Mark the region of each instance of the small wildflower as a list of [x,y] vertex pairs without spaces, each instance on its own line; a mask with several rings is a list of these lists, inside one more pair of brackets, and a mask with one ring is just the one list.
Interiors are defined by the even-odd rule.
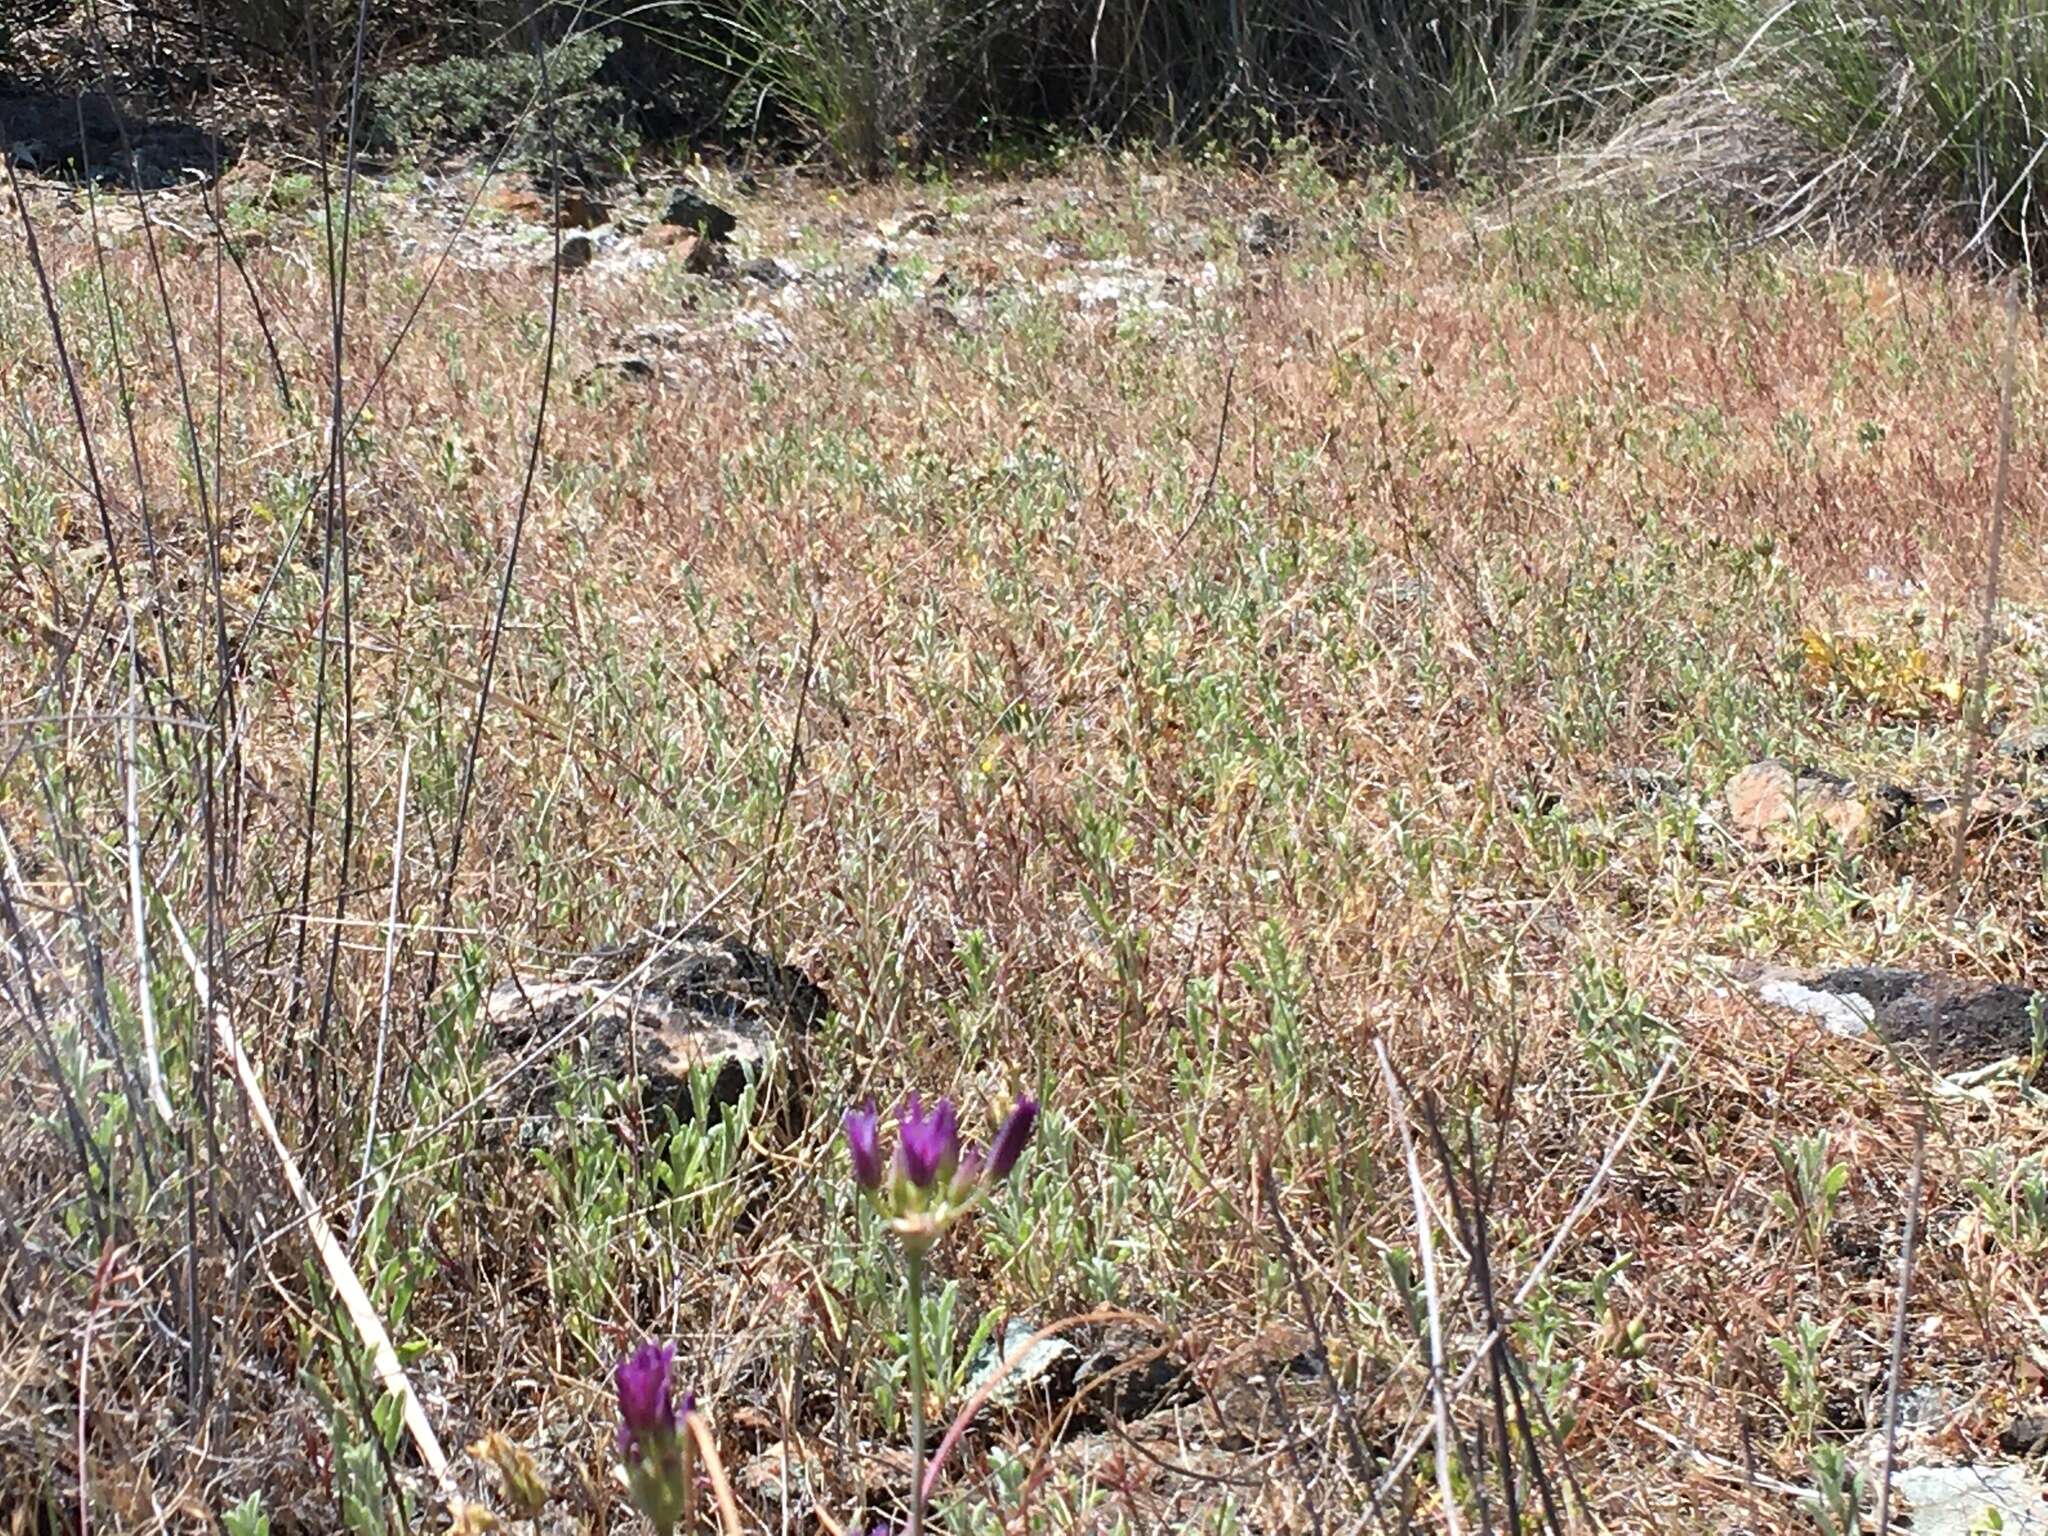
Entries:
[[950,1101],[942,1098],[929,1114],[922,1113],[920,1097],[912,1093],[899,1112],[899,1136],[897,1166],[902,1177],[917,1190],[926,1190],[940,1180],[949,1180],[960,1151],[956,1111]]
[[671,1397],[670,1378],[675,1352],[674,1344],[659,1346],[648,1340],[616,1367],[615,1376],[621,1419],[618,1445],[626,1455],[640,1455],[643,1441],[674,1435],[679,1421]]
[[977,1149],[969,1148],[959,1154],[956,1165],[947,1184],[947,1198],[953,1203],[963,1205],[971,1201],[977,1193],[984,1174],[984,1158]]
[[897,1110],[898,1137],[887,1178],[883,1178],[878,1115],[871,1099],[847,1111],[841,1119],[856,1183],[872,1197],[908,1253],[923,1254],[1012,1170],[1032,1134],[1040,1108],[1034,1100],[1023,1098],[1008,1112],[988,1152],[962,1143],[957,1109],[944,1097],[929,1107],[913,1092]]
[[692,1476],[688,1437],[678,1432],[680,1422],[694,1410],[694,1394],[686,1394],[679,1404],[672,1398],[670,1378],[676,1347],[647,1341],[618,1365],[614,1373],[620,1413],[618,1445],[634,1501],[662,1536],[670,1536],[688,1504]]
[[[842,1121],[857,1184],[866,1191],[898,1239],[904,1255],[912,1467],[908,1536],[921,1536],[923,1522],[925,1370],[923,1328],[925,1262],[931,1249],[945,1230],[972,1209],[1014,1168],[1035,1127],[1040,1107],[1030,1098],[1020,1099],[1006,1115],[988,1152],[962,1144],[955,1105],[943,1097],[927,1112],[919,1095],[912,1093],[898,1110],[898,1137],[889,1178],[882,1180],[878,1118],[872,1098],[845,1113]],[[889,1525],[875,1526],[867,1536],[890,1536]]]

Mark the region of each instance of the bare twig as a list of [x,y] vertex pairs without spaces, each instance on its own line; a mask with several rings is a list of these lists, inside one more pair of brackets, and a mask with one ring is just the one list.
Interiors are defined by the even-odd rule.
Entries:
[[1262,1157],[1258,1169],[1266,1208],[1279,1240],[1279,1250],[1311,1339],[1313,1363],[1327,1393],[1344,1440],[1353,1471],[1366,1490],[1375,1519],[1384,1531],[1386,1525],[1385,1514],[1373,1482],[1370,1461],[1353,1414],[1349,1398],[1330,1370],[1327,1346],[1318,1313],[1308,1288],[1296,1237],[1284,1213],[1277,1183],[1272,1173],[1270,1160]]
[[696,1443],[701,1460],[710,1481],[724,1536],[741,1536],[745,1529],[716,1445],[708,1424],[700,1413],[692,1412],[686,1416],[686,1424]]
[[357,1188],[350,1224],[351,1243],[360,1226],[363,1206],[368,1190],[388,1043],[391,1001],[399,925],[399,907],[403,877],[410,761],[413,743],[408,738],[401,757],[392,861],[392,871],[381,979],[378,1030],[366,1114],[366,1122]]
[[1401,1089],[1382,1040],[1375,1040],[1374,1046],[1402,1144],[1415,1212],[1417,1241],[1428,1313],[1431,1390],[1434,1404],[1434,1430],[1436,1471],[1445,1527],[1451,1536],[1461,1536],[1462,1529],[1451,1471],[1453,1445],[1449,1395],[1444,1384],[1445,1359],[1442,1322],[1431,1211]]
[[122,764],[125,778],[125,823],[128,881],[136,968],[136,996],[143,1034],[144,1071],[150,1102],[166,1124],[175,1118],[163,1081],[158,1023],[154,1004],[152,978],[145,928],[145,910],[141,864],[141,842],[136,761],[137,723],[140,713],[139,685],[134,668],[134,636],[131,616],[128,639],[131,662],[129,681],[129,713],[123,738]]
[[[1501,1336],[1563,1248],[1573,1230],[1597,1198],[1621,1152],[1633,1136],[1677,1056],[1676,1047],[1666,1055],[1632,1115],[1610,1145],[1580,1197],[1511,1300],[1501,1327],[1490,1331],[1473,1352],[1473,1356],[1446,1394],[1453,1402],[1467,1388]],[[1425,1425],[1409,1438],[1389,1463],[1377,1490],[1383,1497],[1433,1435],[1435,1426]]]
[[[1507,1344],[1492,1273],[1486,1206],[1485,1179],[1476,1165],[1464,1170],[1450,1147],[1433,1094],[1424,1093],[1420,1106],[1426,1128],[1444,1174],[1451,1212],[1471,1257],[1471,1277],[1489,1326],[1498,1336],[1489,1357],[1490,1397],[1503,1502],[1505,1530],[1519,1534],[1522,1528],[1507,1400],[1511,1378]],[[1483,1453],[1475,1470],[1475,1489],[1483,1489],[1485,1481],[1483,1430],[1477,1439]],[[1461,1177],[1471,1178],[1472,1198],[1469,1211],[1461,1187]],[[1524,1438],[1533,1460],[1533,1436]]]
[[[556,114],[545,54],[532,15],[526,18],[538,68],[540,90],[547,106],[546,117],[553,186],[551,216],[553,239],[547,319],[539,389],[518,500],[502,566],[463,758],[456,812],[436,915],[436,925],[447,925],[452,908],[476,775],[476,769],[521,547],[540,467],[554,375],[561,306],[561,240],[559,150],[556,134]],[[431,950],[420,1004],[423,1009],[432,997],[438,977],[440,950]]]
[[1137,1314],[1112,1306],[1064,1317],[1034,1332],[1016,1350],[1007,1350],[997,1367],[958,1412],[928,1459],[925,1471],[924,1497],[928,1500],[932,1497],[946,1461],[973,1420],[996,1390],[1030,1355],[1039,1344],[1070,1329],[1101,1322],[1126,1321],[1141,1325],[1147,1321]]
[[369,1350],[377,1377],[384,1390],[400,1402],[404,1425],[445,1504],[453,1508],[459,1495],[448,1458],[382,1322],[306,1182],[300,1166],[278,1130],[258,1072],[248,1056],[225,1008],[215,1006],[209,976],[174,913],[166,914],[193,981],[201,1011],[211,1017],[218,1045],[228,1058],[251,1113],[272,1150],[322,1264],[364,1346]]
[[44,263],[33,217],[11,155],[4,163],[15,206],[19,209],[28,262],[36,277],[53,346],[66,389],[90,482],[101,534],[106,547],[117,597],[125,609],[131,605],[122,569],[121,550],[112,525],[109,498],[105,488],[84,403],[49,274]]
[[790,735],[781,792],[766,845],[769,855],[763,866],[761,879],[749,923],[749,937],[755,937],[779,863],[782,836],[788,806],[793,795],[802,758],[802,734],[815,671],[817,650],[821,629],[817,604],[812,602],[809,631],[803,655],[798,700]]
[[76,1441],[79,1536],[89,1536],[90,1507],[88,1450],[89,1372],[93,1333],[103,1304],[106,1290],[121,1248],[110,1241],[103,1249],[95,1271],[89,1307],[81,1331],[77,1372],[77,1392]]
[[1203,491],[1194,508],[1166,552],[1170,556],[1178,552],[1191,532],[1207,514],[1212,504],[1220,470],[1221,458],[1232,408],[1237,360],[1233,355],[1226,368],[1223,393],[1209,465]]
[[1924,1115],[1916,1118],[1914,1130],[1914,1149],[1900,1259],[1898,1293],[1893,1325],[1884,1416],[1885,1448],[1877,1521],[1878,1536],[1886,1536],[1891,1529],[1890,1516],[1898,1421],[1898,1406],[1903,1367],[1925,1159],[1926,1119]]

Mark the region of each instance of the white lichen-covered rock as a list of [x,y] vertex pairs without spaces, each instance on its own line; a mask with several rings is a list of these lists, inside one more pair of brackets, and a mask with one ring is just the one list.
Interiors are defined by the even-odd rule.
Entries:
[[590,1078],[638,1085],[641,1102],[650,1114],[669,1109],[682,1121],[695,1113],[690,1079],[700,1070],[709,1076],[713,1109],[734,1103],[750,1080],[761,1080],[784,1060],[794,1039],[819,1025],[830,1005],[807,975],[734,936],[707,926],[647,934],[633,942],[580,957],[556,976],[512,976],[491,990],[483,1010],[493,1039],[489,1120],[530,1139],[552,1113],[559,1086],[555,1062],[566,1052]]

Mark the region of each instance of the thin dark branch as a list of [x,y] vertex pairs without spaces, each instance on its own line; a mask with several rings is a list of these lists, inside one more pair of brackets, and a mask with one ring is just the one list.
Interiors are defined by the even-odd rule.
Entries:
[[[1317,1307],[1310,1293],[1295,1234],[1286,1218],[1269,1160],[1261,1158],[1258,1171],[1265,1208],[1271,1217],[1282,1262],[1287,1271],[1311,1341],[1311,1360],[1328,1395],[1344,1441],[1354,1476],[1365,1486],[1375,1521],[1383,1532],[1388,1528],[1386,1514],[1378,1495],[1372,1462],[1360,1435],[1348,1396],[1330,1369],[1327,1346]],[[1400,1528],[1405,1536],[1411,1527],[1404,1509]]]
[[755,936],[774,876],[778,869],[782,834],[788,806],[793,795],[801,759],[802,736],[815,668],[821,625],[816,602],[811,605],[809,632],[803,655],[799,696],[788,748],[781,792],[766,846],[768,857],[765,862],[748,928],[750,940]]
[[[557,174],[551,176],[553,246],[548,313],[539,394],[519,500],[503,565],[464,757],[455,819],[435,921],[436,928],[446,927],[451,911],[475,777],[475,769],[523,536],[541,456],[557,347],[561,292],[561,184],[555,108],[537,25],[529,12],[528,23],[545,104],[551,165]],[[435,992],[441,951],[438,946],[430,953],[427,973],[420,997],[423,1009]]]

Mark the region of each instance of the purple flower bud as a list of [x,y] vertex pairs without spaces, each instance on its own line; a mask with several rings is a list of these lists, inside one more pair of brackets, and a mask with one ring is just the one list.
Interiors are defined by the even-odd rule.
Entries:
[[642,1343],[634,1354],[617,1364],[615,1377],[621,1421],[617,1440],[622,1455],[630,1459],[640,1458],[647,1443],[675,1435],[679,1418],[670,1394],[670,1377],[675,1354],[675,1345],[658,1345],[650,1340]]
[[1022,1097],[998,1130],[988,1159],[987,1176],[991,1184],[1007,1177],[1030,1139],[1039,1113],[1039,1103],[1028,1097]]
[[977,1149],[968,1148],[962,1151],[948,1184],[947,1197],[955,1205],[963,1204],[973,1195],[984,1174],[984,1157]]
[[929,1189],[937,1180],[949,1178],[958,1160],[960,1147],[956,1112],[950,1101],[942,1098],[928,1115],[923,1113],[920,1098],[913,1092],[899,1112],[898,1169],[909,1184],[921,1190]]
[[861,1105],[844,1113],[842,1124],[856,1181],[863,1189],[874,1190],[880,1187],[883,1177],[883,1165],[878,1143],[879,1119],[873,1099],[869,1097]]

